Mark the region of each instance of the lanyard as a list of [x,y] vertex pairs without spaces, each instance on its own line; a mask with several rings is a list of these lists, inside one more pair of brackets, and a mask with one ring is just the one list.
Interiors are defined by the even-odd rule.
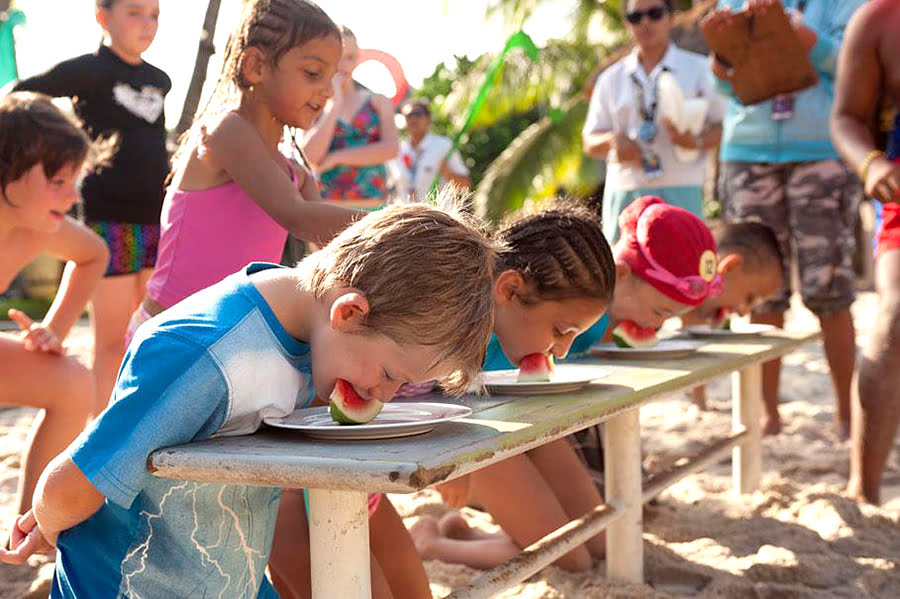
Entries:
[[668,67],[663,66],[652,79],[652,89],[651,102],[649,107],[646,105],[644,88],[636,73],[631,73],[630,77],[633,84],[637,104],[643,121],[654,121],[658,105],[658,78],[664,72],[668,72]]

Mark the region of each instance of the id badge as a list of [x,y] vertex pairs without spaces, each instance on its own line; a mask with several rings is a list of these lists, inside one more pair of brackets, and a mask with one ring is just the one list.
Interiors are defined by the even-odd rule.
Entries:
[[661,160],[658,154],[647,148],[642,150],[642,169],[644,178],[649,180],[658,178],[663,175],[662,164]]
[[645,143],[652,143],[656,137],[658,129],[656,123],[651,120],[643,120],[638,130],[638,136],[639,140]]
[[778,121],[790,119],[793,115],[794,111],[794,94],[779,94],[774,97],[772,101],[772,112],[771,116],[772,120]]

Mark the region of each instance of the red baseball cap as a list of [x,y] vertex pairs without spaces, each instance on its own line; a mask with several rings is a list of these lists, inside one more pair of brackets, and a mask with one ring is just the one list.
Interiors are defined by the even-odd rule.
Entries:
[[700,305],[708,295],[721,293],[722,280],[717,271],[717,246],[711,233],[703,221],[684,209],[666,204],[662,199],[652,196],[643,196],[632,202],[619,216],[621,238],[617,246],[617,257],[625,261],[636,275],[667,296],[680,303],[693,306]]

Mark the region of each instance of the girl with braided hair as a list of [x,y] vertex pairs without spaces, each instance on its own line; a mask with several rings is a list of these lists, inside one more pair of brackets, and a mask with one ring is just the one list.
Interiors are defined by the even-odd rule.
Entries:
[[[616,277],[615,261],[597,220],[587,210],[560,205],[541,212],[516,219],[496,232],[496,239],[504,244],[494,285],[494,330],[484,363],[485,370],[514,368],[524,356],[535,353],[551,354],[558,359],[566,357],[575,338],[585,333],[603,316],[613,297]],[[488,511],[503,530],[497,534],[485,534],[470,528],[456,511],[439,520],[423,515],[410,531],[422,557],[487,569],[512,558],[523,548],[603,502],[587,469],[568,440],[563,438],[437,487],[446,502],[457,508],[473,502]],[[604,556],[604,540],[601,534],[557,560],[556,565],[569,570],[587,570],[593,557]]]
[[332,81],[341,55],[341,38],[337,26],[318,6],[306,0],[250,0],[244,3],[241,19],[226,48],[222,71],[210,100],[183,137],[173,160],[172,179],[162,207],[159,255],[156,268],[147,285],[147,293],[130,326],[128,338],[143,321],[254,261],[279,262],[288,233],[309,242],[324,243],[346,226],[358,212],[322,202],[315,181],[307,169],[287,159],[278,151],[287,127],[304,129],[312,126],[333,93]]
[[[494,331],[484,363],[484,370],[509,369],[530,353],[551,353],[557,358],[581,354],[606,336],[610,321],[630,320],[643,327],[657,328],[669,317],[685,313],[721,287],[721,278],[716,273],[716,244],[702,220],[653,196],[636,199],[620,216],[621,238],[611,252],[598,223],[581,211],[556,209],[518,220],[496,234],[508,246],[501,256],[494,292]],[[409,530],[422,557],[487,569],[511,559],[523,549],[568,522],[585,514],[603,501],[587,468],[568,439],[561,439],[438,486],[445,502],[457,508],[473,503],[489,512],[502,531],[490,534],[470,527],[457,511],[438,519],[423,515]],[[571,572],[590,569],[593,560],[606,554],[602,533],[557,560],[554,564]]]

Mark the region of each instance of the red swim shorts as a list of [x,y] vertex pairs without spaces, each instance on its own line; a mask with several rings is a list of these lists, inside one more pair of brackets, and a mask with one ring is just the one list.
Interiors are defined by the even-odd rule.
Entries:
[[[900,204],[896,203],[891,203],[887,204],[883,204],[883,222],[882,227],[877,236],[877,252],[879,256],[885,252],[900,248]],[[900,158],[894,158],[894,162],[900,164]]]

